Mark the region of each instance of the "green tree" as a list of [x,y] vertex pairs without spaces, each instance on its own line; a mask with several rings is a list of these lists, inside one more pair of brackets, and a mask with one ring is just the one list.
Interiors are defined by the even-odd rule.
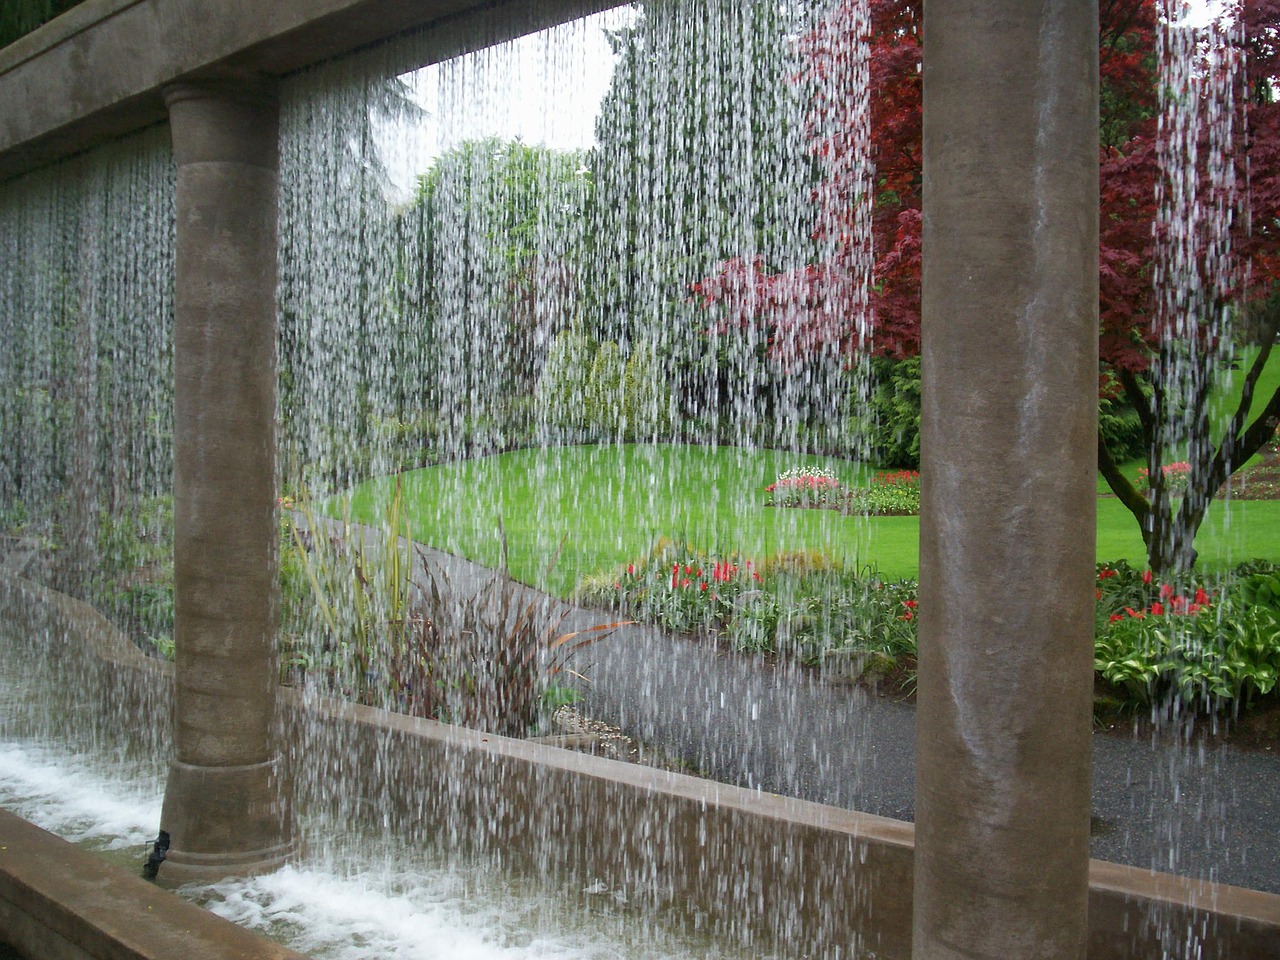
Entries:
[[493,138],[465,142],[440,156],[420,179],[416,200],[402,218],[405,250],[412,250],[413,279],[408,277],[406,302],[414,324],[424,331],[421,408],[439,411],[450,429],[465,432],[479,420],[496,419],[509,424],[513,408],[531,396],[555,335],[568,324],[580,281],[579,261],[584,241],[584,211],[592,190],[582,153]]
[[792,41],[806,18],[806,4],[770,0],[699,0],[693,3],[652,0],[639,4],[636,23],[610,35],[618,62],[597,123],[597,147],[589,161],[595,182],[593,270],[587,321],[603,340],[650,342],[675,380],[688,418],[707,417],[721,434],[751,428],[763,409],[766,415],[790,386],[802,395],[811,391],[795,377],[784,377],[764,358],[764,343],[756,330],[732,331],[708,337],[705,320],[689,301],[689,285],[730,255],[758,256],[775,268],[801,264],[811,256],[807,201],[815,178],[802,131],[805,91],[789,81],[800,63]]

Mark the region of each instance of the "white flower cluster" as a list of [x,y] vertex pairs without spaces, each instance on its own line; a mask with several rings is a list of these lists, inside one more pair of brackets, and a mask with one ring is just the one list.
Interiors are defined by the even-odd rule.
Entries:
[[838,479],[833,471],[818,467],[806,466],[793,468],[784,471],[777,477],[777,483],[791,482],[797,480],[826,481],[837,484]]

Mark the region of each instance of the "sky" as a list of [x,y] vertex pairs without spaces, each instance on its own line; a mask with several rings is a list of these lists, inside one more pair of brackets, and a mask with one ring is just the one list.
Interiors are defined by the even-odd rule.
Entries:
[[[424,113],[420,123],[384,127],[378,140],[396,193],[403,199],[411,195],[417,175],[426,171],[436,156],[464,140],[494,136],[561,149],[588,148],[594,143],[594,122],[614,68],[614,57],[604,34],[634,21],[637,15],[632,7],[620,7],[404,75]],[[1229,0],[1187,0],[1187,25],[1202,26],[1219,13]]]
[[594,143],[594,122],[614,68],[614,58],[604,32],[632,22],[637,14],[626,6],[572,22],[403,75],[424,113],[420,124],[385,126],[378,141],[397,191],[411,191],[416,175],[426,171],[434,157],[463,141],[495,136],[561,149],[588,148]]

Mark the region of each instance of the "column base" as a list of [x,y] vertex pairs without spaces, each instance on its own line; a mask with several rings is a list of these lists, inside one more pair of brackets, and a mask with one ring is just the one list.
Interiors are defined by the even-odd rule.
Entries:
[[273,848],[222,854],[197,854],[171,849],[157,874],[156,881],[166,887],[175,887],[193,883],[210,884],[229,879],[256,876],[273,872],[296,858],[300,848],[297,841],[292,839],[286,843]]
[[280,757],[262,763],[239,766],[197,766],[176,761],[171,764],[161,819],[161,830],[169,835],[169,847],[155,879],[169,886],[195,882],[210,883],[233,877],[256,875],[273,871],[297,855],[290,805],[282,781]]

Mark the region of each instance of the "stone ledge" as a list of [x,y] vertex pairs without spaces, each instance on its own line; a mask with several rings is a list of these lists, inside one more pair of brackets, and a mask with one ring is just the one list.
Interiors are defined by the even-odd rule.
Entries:
[[127,8],[146,0],[85,0],[29,33],[0,49],[0,76],[22,64],[39,56]]
[[301,960],[304,956],[261,937],[122,870],[0,808],[0,936],[27,957],[57,960],[155,958],[193,960]]

